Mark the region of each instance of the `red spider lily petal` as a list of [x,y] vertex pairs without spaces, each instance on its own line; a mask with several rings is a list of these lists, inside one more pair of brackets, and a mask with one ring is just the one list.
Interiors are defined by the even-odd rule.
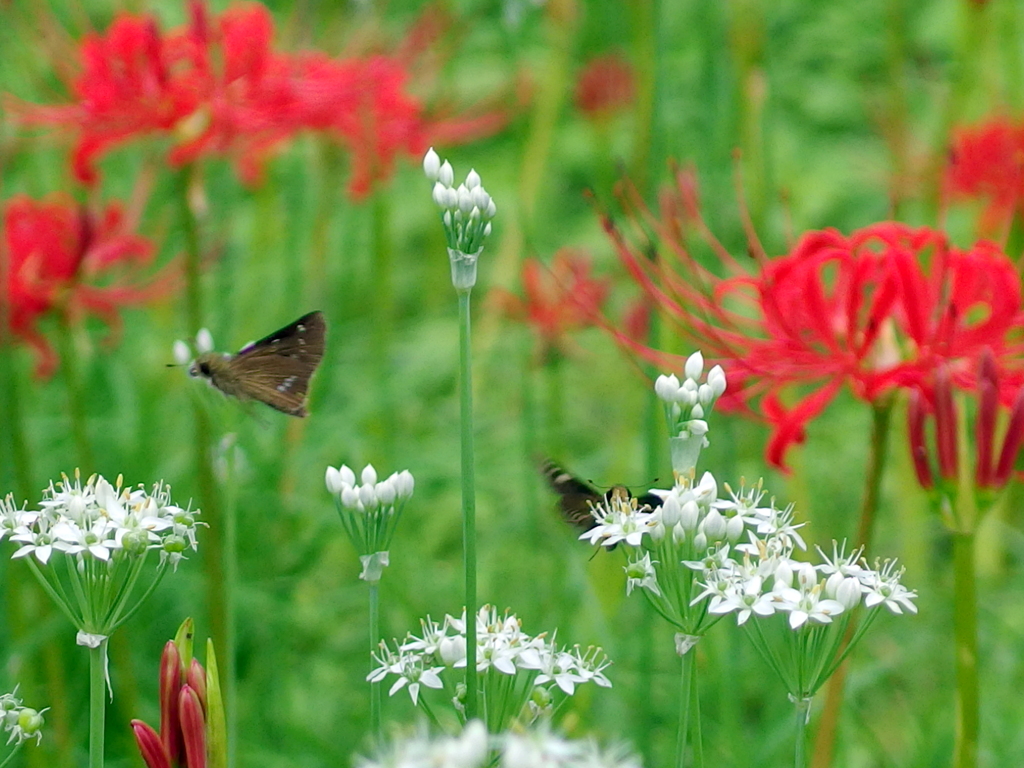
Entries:
[[920,485],[925,489],[933,487],[933,480],[928,457],[928,451],[925,436],[925,422],[926,414],[924,397],[919,389],[912,389],[909,394],[908,413],[908,437],[910,445],[913,465]]
[[131,724],[137,744],[147,768],[171,768],[171,758],[164,744],[154,729],[143,721],[132,719]]
[[87,212],[68,198],[57,195],[40,202],[18,195],[7,201],[4,212],[5,285],[0,286],[0,295],[8,302],[10,330],[39,351],[38,376],[52,373],[56,358],[34,327],[39,317],[52,310],[60,310],[72,321],[89,312],[99,315],[112,327],[118,327],[118,307],[144,301],[166,291],[173,283],[172,275],[165,270],[146,285],[126,283],[136,266],[150,262],[155,250],[147,240],[130,231],[126,216],[118,204],[109,204],[97,217]]
[[939,470],[940,476],[945,479],[956,479],[958,468],[957,414],[953,397],[952,384],[948,369],[941,364],[936,372],[934,389],[936,436]]
[[995,360],[990,350],[985,350],[980,361],[977,386],[979,402],[975,434],[977,456],[975,470],[976,485],[980,488],[991,487],[993,475],[993,449],[998,403],[998,375]]
[[565,337],[569,332],[585,327],[600,311],[609,289],[608,281],[592,278],[590,261],[581,253],[566,248],[555,254],[550,269],[536,259],[525,259],[520,276],[525,297],[520,298],[510,294],[498,294],[508,315],[531,324],[545,350],[557,349],[563,345]]
[[196,691],[188,685],[183,685],[177,698],[184,745],[185,765],[189,768],[206,768],[206,727],[202,704]]
[[1024,126],[1013,123],[1005,118],[998,118],[990,122],[957,131],[946,176],[947,187],[954,198],[975,197],[985,198],[988,202],[981,223],[981,231],[988,233],[994,232],[1019,204],[1024,193]]
[[[632,245],[606,215],[602,220],[623,265],[682,338],[702,349],[707,360],[724,365],[730,379],[730,392],[720,405],[756,412],[758,398],[774,430],[768,453],[770,462],[781,466],[787,446],[802,439],[805,423],[819,413],[843,384],[848,384],[856,396],[873,403],[895,388],[914,388],[929,380],[939,363],[945,363],[954,386],[970,388],[976,384],[973,361],[984,348],[991,348],[1005,379],[1000,381],[1000,400],[1007,402],[1024,381],[1021,340],[1016,332],[1023,319],[1020,280],[1012,262],[994,244],[982,241],[967,250],[951,246],[943,232],[891,222],[877,223],[846,236],[834,230],[806,233],[789,254],[773,258],[758,255],[753,270],[732,258],[707,230],[696,208],[696,192],[689,174],[679,174],[675,195],[662,195],[661,220],[627,189],[624,201],[639,232],[652,231],[658,236],[657,259],[648,258],[649,244]],[[686,247],[683,232],[694,227],[709,242],[729,274],[723,278],[698,264]],[[658,364],[668,361],[679,367],[684,359],[649,349],[604,320],[622,346]],[[759,245],[751,242],[751,253],[759,254]],[[796,402],[790,410],[781,403]]]
[[602,118],[627,107],[633,102],[635,90],[633,70],[627,61],[615,54],[607,54],[590,60],[584,68],[577,81],[575,95],[576,106],[590,118]]
[[1011,415],[993,479],[993,485],[1000,488],[1008,481],[1024,439],[1024,388],[1020,388],[1012,406]]

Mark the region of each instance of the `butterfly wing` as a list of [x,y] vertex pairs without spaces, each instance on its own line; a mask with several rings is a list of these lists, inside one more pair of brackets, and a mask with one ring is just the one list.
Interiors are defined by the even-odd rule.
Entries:
[[324,349],[326,325],[322,312],[317,311],[305,315],[289,325],[245,347],[229,360],[232,376],[237,378],[240,397],[258,400],[286,414],[303,417],[307,414],[305,403],[310,379],[321,361]]
[[585,531],[597,524],[591,513],[591,505],[600,502],[603,497],[592,487],[550,460],[543,460],[540,469],[551,488],[559,497],[559,508],[565,520],[573,526]]

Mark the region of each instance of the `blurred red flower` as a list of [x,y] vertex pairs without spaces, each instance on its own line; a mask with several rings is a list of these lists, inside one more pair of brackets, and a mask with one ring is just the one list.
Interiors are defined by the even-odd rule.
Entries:
[[335,59],[316,52],[288,54],[273,50],[274,24],[268,9],[257,3],[237,3],[215,17],[200,0],[192,0],[188,26],[162,33],[153,18],[121,13],[104,35],[88,34],[80,48],[81,73],[71,82],[72,103],[54,106],[15,104],[14,111],[24,123],[64,127],[74,135],[73,171],[84,184],[96,182],[95,162],[110,148],[143,137],[162,134],[172,142],[168,160],[176,167],[210,154],[232,157],[240,175],[248,184],[259,180],[263,163],[274,148],[303,130],[321,131],[339,138],[352,153],[351,194],[365,196],[374,182],[390,175],[396,155],[419,157],[428,145],[464,141],[498,130],[508,119],[508,108],[486,110],[474,117],[443,120],[429,116],[423,104],[408,91],[412,63],[406,59],[424,45],[424,24],[414,28],[411,43],[397,56],[375,55]]
[[591,277],[591,262],[583,253],[569,249],[562,249],[556,253],[549,268],[536,259],[526,259],[523,263],[521,274],[523,297],[496,288],[493,296],[507,315],[530,325],[537,334],[540,358],[546,360],[564,352],[568,333],[592,325],[594,317],[600,314],[610,286],[608,281]]
[[980,198],[986,201],[979,228],[985,236],[995,236],[1006,226],[1010,218],[1024,200],[1024,125],[1014,123],[1005,118],[998,118],[989,122],[957,131],[946,172],[946,184],[952,199]]
[[575,100],[577,108],[592,119],[602,119],[632,104],[635,92],[634,75],[631,65],[620,56],[615,54],[606,54],[590,60],[582,70],[576,83]]
[[[846,236],[833,229],[805,233],[790,253],[770,259],[753,240],[749,248],[754,260],[749,268],[732,257],[712,236],[701,218],[692,173],[678,173],[676,188],[663,197],[661,218],[645,207],[634,192],[626,200],[634,215],[658,234],[660,259],[649,259],[647,248],[636,249],[606,215],[603,223],[628,271],[682,337],[728,371],[730,388],[721,404],[765,417],[774,428],[766,453],[770,463],[782,469],[787,448],[804,440],[806,424],[823,411],[845,384],[861,399],[874,403],[895,389],[919,387],[943,362],[956,386],[974,388],[976,360],[988,348],[1001,366],[1001,399],[1011,401],[1024,380],[1023,350],[1018,329],[1024,319],[1020,281],[1012,261],[993,244],[982,240],[967,250],[951,246],[943,232],[891,222],[873,224]],[[723,278],[702,266],[687,248],[682,234],[693,225],[707,239],[729,276]],[[681,368],[683,358],[652,349],[607,323],[621,344],[655,363]]]
[[40,202],[21,195],[7,201],[4,212],[3,244],[0,251],[0,293],[10,332],[34,348],[38,357],[36,372],[41,376],[51,375],[57,364],[57,357],[37,327],[39,317],[52,311],[60,311],[73,323],[89,313],[98,314],[110,327],[119,327],[118,309],[124,305],[140,303],[164,292],[173,286],[173,278],[168,270],[154,278],[143,277],[138,269],[151,262],[154,251],[152,244],[133,232],[120,205],[110,204],[95,217],[66,197],[56,196]]

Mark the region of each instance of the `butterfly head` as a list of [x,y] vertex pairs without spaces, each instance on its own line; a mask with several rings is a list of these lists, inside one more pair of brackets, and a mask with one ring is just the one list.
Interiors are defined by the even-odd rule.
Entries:
[[228,367],[227,359],[223,354],[212,352],[207,352],[201,354],[189,363],[188,373],[192,377],[201,377],[212,381],[215,376],[226,371]]

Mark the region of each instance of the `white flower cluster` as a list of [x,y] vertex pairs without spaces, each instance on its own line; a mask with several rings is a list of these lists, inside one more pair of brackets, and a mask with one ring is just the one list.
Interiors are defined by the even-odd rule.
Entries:
[[[176,340],[172,347],[173,356],[178,365],[187,366],[193,361],[193,356],[192,351],[188,342],[181,340]],[[196,336],[195,343],[196,354],[201,354],[213,351],[214,347],[214,343],[212,335],[206,327],[200,329]]]
[[449,246],[467,254],[474,253],[491,230],[490,220],[496,215],[495,203],[482,185],[479,174],[471,169],[464,183],[454,188],[454,171],[447,159],[442,163],[437,153],[431,147],[424,157],[423,166],[425,174],[429,180],[434,182],[432,193],[433,200],[443,211],[443,221],[449,237]]
[[337,496],[343,507],[362,513],[370,513],[379,509],[393,509],[394,505],[405,501],[412,496],[414,488],[414,478],[408,470],[394,473],[384,480],[378,481],[376,469],[368,463],[359,476],[361,483],[357,483],[354,471],[344,464],[340,468],[327,467],[325,480],[328,491]]
[[388,549],[405,504],[414,492],[414,478],[408,470],[394,473],[384,480],[379,480],[373,465],[367,465],[360,474],[361,482],[357,482],[354,471],[345,465],[338,468],[327,467],[325,481],[328,490],[336,499],[340,518],[348,536],[359,553],[363,568],[360,578],[370,583],[379,582],[384,568],[390,563]]
[[[571,649],[559,646],[553,636],[549,641],[543,634],[533,638],[522,631],[520,620],[513,614],[501,614],[494,608],[484,605],[477,614],[477,671],[483,675],[492,672],[502,675],[520,677],[522,700],[515,708],[505,708],[513,717],[519,714],[536,687],[547,687],[549,694],[556,687],[566,695],[573,695],[577,685],[593,682],[602,687],[610,687],[611,683],[603,672],[611,663],[600,648],[591,647],[583,652],[578,645]],[[370,682],[382,682],[389,674],[397,677],[390,690],[389,696],[407,686],[413,703],[417,704],[421,685],[438,690],[446,685],[441,673],[450,668],[464,668],[466,664],[466,619],[464,613],[461,619],[449,615],[439,624],[428,617],[421,621],[422,638],[409,634],[403,644],[396,641],[394,651],[382,642],[375,660],[379,665],[367,678]],[[550,707],[551,697],[534,696],[532,715],[539,715]]]
[[7,744],[14,742],[20,745],[24,741],[35,738],[38,745],[41,741],[44,722],[43,715],[48,709],[38,710],[23,706],[21,699],[16,696],[17,689],[13,692],[0,695],[0,722],[5,730],[9,735]]
[[134,489],[122,488],[122,477],[118,477],[114,486],[98,474],[91,476],[83,486],[77,471],[73,482],[64,474],[63,480],[45,490],[39,510],[16,509],[11,496],[0,502],[0,539],[6,536],[22,545],[12,556],[18,558],[33,555],[41,564],[47,564],[55,550],[76,557],[109,561],[120,556],[138,557],[153,549],[160,550],[161,561],[177,565],[188,549],[196,550],[196,510],[183,509],[171,503],[169,488],[160,482],[148,493],[140,486]]
[[708,372],[705,384],[698,381],[703,374],[704,362],[702,354],[698,351],[689,356],[684,367],[684,379],[681,383],[675,375],[660,375],[655,382],[655,393],[664,402],[671,435],[702,437],[709,431],[706,419],[718,398],[725,392],[727,386],[725,373],[721,366],[716,365]]
[[459,736],[441,736],[432,738],[422,732],[409,738],[396,740],[385,753],[375,759],[360,759],[357,763],[358,768],[483,768],[487,766],[499,766],[503,768],[639,768],[640,761],[622,748],[602,751],[593,741],[572,741],[552,733],[546,727],[489,737],[485,726],[479,721],[470,721]]
[[644,591],[660,613],[688,636],[701,634],[720,617],[708,611],[702,595],[694,600],[697,572],[704,567],[704,563],[729,552],[731,547],[741,548],[771,537],[777,542],[804,548],[791,506],[781,510],[773,503],[763,504],[765,494],[760,483],[750,488],[743,487],[737,492],[726,486],[730,498],[720,499],[717,481],[711,473],[706,472],[695,482],[682,475],[671,490],[652,489],[650,493],[662,501],[656,505],[638,505],[635,499],[613,498],[592,507],[596,525],[579,537],[597,545],[611,547],[623,542],[627,548],[627,595],[639,588]]
[[695,600],[710,597],[708,610],[714,614],[736,613],[738,624],[743,625],[752,615],[767,616],[777,613],[789,613],[789,628],[796,630],[808,623],[828,624],[839,614],[850,611],[862,603],[869,609],[886,607],[894,613],[917,613],[916,592],[906,589],[901,583],[903,568],[897,569],[895,561],[887,560],[872,570],[862,555],[862,548],[846,555],[845,548],[834,544],[832,559],[819,550],[824,562],[817,566],[791,559],[792,541],[774,534],[763,541],[752,539],[750,543],[734,548],[743,557],[739,561],[731,557],[728,544],[703,562],[689,564],[703,572],[704,590]]

